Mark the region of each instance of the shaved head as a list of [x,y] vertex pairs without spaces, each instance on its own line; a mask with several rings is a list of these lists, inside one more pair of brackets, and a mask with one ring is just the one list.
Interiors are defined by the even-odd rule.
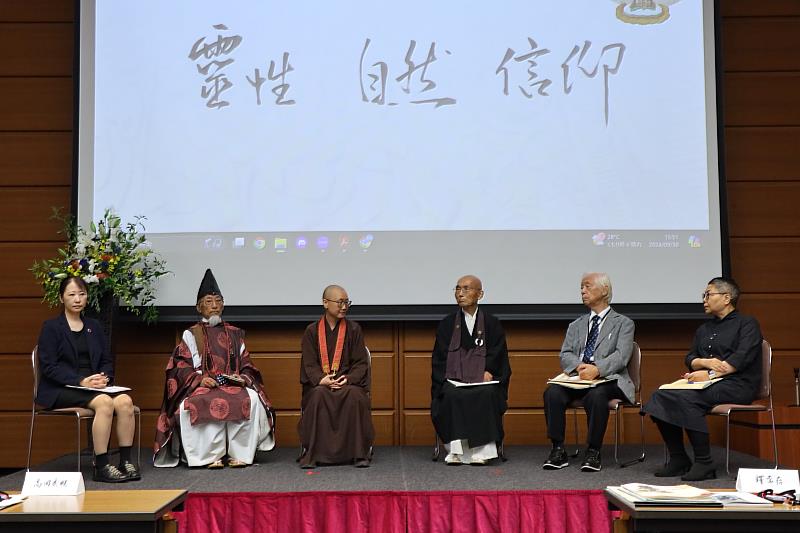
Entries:
[[473,275],[465,275],[458,279],[457,285],[462,286],[468,284],[477,290],[482,290],[482,282],[477,276]]
[[338,290],[346,293],[345,289],[341,286],[334,284],[333,284],[326,286],[323,292],[322,296],[323,300],[331,297],[331,293]]

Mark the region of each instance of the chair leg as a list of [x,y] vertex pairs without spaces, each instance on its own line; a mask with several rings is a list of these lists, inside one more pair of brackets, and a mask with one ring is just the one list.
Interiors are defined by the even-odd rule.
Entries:
[[30,471],[31,459],[32,445],[32,441],[34,432],[35,416],[35,412],[36,411],[32,410],[31,417],[31,422],[29,434],[29,439],[26,468],[26,471]]
[[[624,463],[620,464],[620,468],[624,468],[639,462],[643,462],[646,457],[645,443],[644,424],[644,415],[640,415],[640,432],[641,448],[641,452],[639,456]],[[666,459],[665,462],[666,465]]]
[[498,455],[501,460],[501,462],[505,462],[508,460],[504,452],[504,444],[502,440],[497,443],[498,452]]
[[136,426],[137,434],[137,466],[141,469],[141,411],[139,410],[137,414]]
[[614,460],[615,464],[620,465],[618,456],[619,440],[619,430],[620,422],[619,418],[620,414],[620,410],[618,406],[615,410],[614,424],[615,428],[614,453]]
[[78,472],[81,472],[81,453],[82,451],[80,443],[81,443],[81,420],[80,415],[76,414],[77,428],[77,462]]
[[772,427],[772,436],[773,446],[775,465],[775,469],[779,469],[779,463],[777,442],[775,422],[774,413],[774,409],[770,406],[771,421]]
[[726,454],[725,463],[726,473],[730,476],[729,464],[730,446],[730,414],[729,412],[727,417],[726,415]]
[[437,433],[435,436],[435,444],[433,453],[432,457],[432,461],[437,462],[440,457],[441,453],[441,450],[440,439]]
[[573,420],[575,443],[575,449],[574,453],[570,454],[571,457],[578,457],[580,454],[580,449],[578,431],[578,424],[577,420],[578,416],[578,409],[572,409],[573,413]]

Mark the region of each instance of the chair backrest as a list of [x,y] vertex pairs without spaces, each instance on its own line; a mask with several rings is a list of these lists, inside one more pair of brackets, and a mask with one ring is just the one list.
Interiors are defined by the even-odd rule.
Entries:
[[772,352],[770,344],[767,340],[762,340],[762,375],[761,382],[756,399],[761,400],[767,399],[770,397],[771,389],[771,366]]
[[633,342],[633,347],[631,357],[627,366],[629,376],[634,385],[636,395],[640,394],[641,384],[641,359],[642,357],[640,348],[637,342]]

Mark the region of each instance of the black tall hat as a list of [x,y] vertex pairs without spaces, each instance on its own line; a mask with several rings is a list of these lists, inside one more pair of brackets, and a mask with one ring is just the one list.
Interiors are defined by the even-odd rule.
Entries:
[[223,297],[220,289],[211,270],[212,269],[207,269],[200,285],[197,297],[198,302],[204,297],[208,295],[216,295]]

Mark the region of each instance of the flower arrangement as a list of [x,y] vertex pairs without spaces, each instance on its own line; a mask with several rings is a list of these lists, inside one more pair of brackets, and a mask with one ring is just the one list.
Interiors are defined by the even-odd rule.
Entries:
[[100,313],[103,299],[110,296],[131,312],[142,317],[148,323],[155,320],[158,314],[154,304],[156,279],[168,273],[165,261],[151,248],[144,233],[144,217],[138,216],[135,221],[122,225],[120,217],[107,208],[98,224],[91,222],[89,231],[78,226],[72,217],[62,215],[60,210],[54,209],[53,217],[65,223],[62,232],[67,238],[66,246],[58,250],[58,258],[36,261],[31,269],[36,280],[42,285],[44,292],[43,301],[53,307],[60,305],[59,288],[61,281],[68,276],[78,276],[84,279],[89,287],[87,307]]

